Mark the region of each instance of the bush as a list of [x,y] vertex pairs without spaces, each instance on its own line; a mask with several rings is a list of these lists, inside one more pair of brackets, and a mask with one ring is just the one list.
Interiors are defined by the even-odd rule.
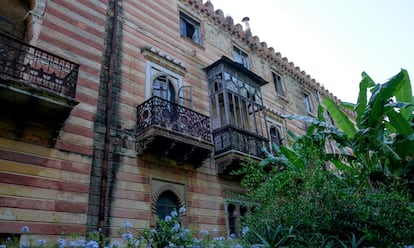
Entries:
[[295,238],[290,240],[290,244],[294,247],[319,247],[328,241],[337,245],[343,244],[350,245],[353,239],[362,241],[360,245],[379,247],[396,247],[412,243],[414,239],[414,232],[412,232],[412,223],[414,223],[414,209],[408,195],[401,192],[379,189],[375,191],[368,189],[361,190],[343,179],[320,167],[315,167],[301,171],[287,170],[279,172],[251,192],[253,202],[260,202],[255,208],[254,214],[248,215],[244,222],[252,231],[248,237],[249,241],[253,243],[259,241],[255,232],[263,236],[267,232],[266,227],[280,228],[280,226],[287,228],[292,227]]

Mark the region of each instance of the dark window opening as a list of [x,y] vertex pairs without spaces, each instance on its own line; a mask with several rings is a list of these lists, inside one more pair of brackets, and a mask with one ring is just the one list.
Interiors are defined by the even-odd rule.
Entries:
[[279,95],[284,97],[285,95],[284,89],[283,86],[282,77],[279,75],[275,73],[272,73],[273,77],[273,81],[274,83],[275,89],[278,94]]
[[248,55],[240,49],[236,47],[234,47],[233,50],[233,54],[235,62],[242,64],[245,68],[250,69],[249,61],[248,59]]
[[163,219],[168,215],[174,210],[178,210],[179,208],[179,202],[176,195],[171,191],[167,190],[168,191],[163,192],[158,198],[156,205],[156,213],[160,219]]
[[306,110],[308,113],[312,113],[312,105],[310,97],[308,94],[304,94],[304,101],[306,109]]
[[234,234],[235,236],[236,234],[236,217],[237,219],[236,210],[236,206],[233,204],[229,204],[228,207],[228,219],[230,235]]
[[276,127],[272,126],[270,129],[270,133],[271,143],[277,145],[279,148],[282,144],[282,139],[279,131]]
[[153,83],[153,95],[156,96],[160,97],[171,102],[175,102],[175,90],[173,85],[167,76],[163,75],[156,77]]
[[199,23],[188,16],[182,13],[180,13],[180,29],[181,35],[186,37],[192,40],[198,44],[201,44],[201,38],[200,25]]

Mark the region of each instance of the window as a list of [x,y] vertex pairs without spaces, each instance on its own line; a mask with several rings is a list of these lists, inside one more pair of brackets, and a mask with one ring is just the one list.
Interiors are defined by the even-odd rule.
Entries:
[[304,96],[304,102],[306,109],[306,110],[308,113],[312,113],[312,105],[311,100],[309,95],[305,93]]
[[270,140],[272,144],[271,144],[273,147],[273,144],[277,145],[279,148],[282,144],[282,139],[278,128],[274,126],[273,125],[270,129]]
[[234,47],[233,54],[235,62],[237,62],[243,65],[245,68],[250,69],[248,57],[248,55],[240,49],[236,47]]
[[249,212],[249,211],[248,207],[244,206],[245,205],[238,203],[233,202],[225,204],[227,217],[228,231],[228,235],[233,235],[236,237],[240,237],[242,234],[242,218],[246,216]]
[[175,90],[173,85],[170,79],[165,75],[160,75],[155,78],[153,84],[153,96],[157,96],[162,98],[171,102],[175,102]]
[[183,90],[179,91],[183,86],[183,81],[182,76],[167,69],[161,66],[150,61],[147,61],[146,76],[146,89],[145,96],[146,94],[146,99],[150,99],[153,95],[178,104],[183,104],[181,98],[185,96]]
[[180,29],[181,35],[188,38],[192,40],[197,44],[201,44],[201,38],[200,23],[194,20],[185,14],[180,12]]
[[168,215],[174,210],[178,210],[179,208],[179,204],[177,196],[171,191],[170,190],[165,190],[161,195],[160,194],[156,203],[156,213],[160,219],[163,219]]
[[273,80],[276,92],[281,96],[284,97],[285,95],[282,79],[282,77],[281,76],[277,74],[272,72]]
[[228,222],[230,235],[236,235],[236,222],[237,218],[236,207],[234,204],[229,204],[227,209],[228,213]]

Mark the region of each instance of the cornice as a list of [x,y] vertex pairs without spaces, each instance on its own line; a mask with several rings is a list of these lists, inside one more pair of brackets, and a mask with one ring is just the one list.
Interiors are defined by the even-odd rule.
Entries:
[[184,75],[186,71],[185,64],[162,51],[156,48],[152,47],[146,47],[142,49],[141,48],[141,52],[144,57],[150,61],[151,61],[162,66],[167,69],[176,73],[183,76]]

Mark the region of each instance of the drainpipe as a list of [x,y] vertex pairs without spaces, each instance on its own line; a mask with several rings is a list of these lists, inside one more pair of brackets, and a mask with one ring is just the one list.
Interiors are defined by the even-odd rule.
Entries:
[[109,68],[109,73],[107,87],[106,111],[106,124],[104,148],[104,155],[102,168],[101,185],[101,193],[99,209],[99,216],[98,227],[104,230],[105,224],[105,217],[107,197],[108,168],[109,161],[110,139],[110,134],[112,118],[112,89],[114,77],[115,63],[116,39],[119,7],[118,0],[114,0],[114,9],[112,26],[111,43],[110,55]]

